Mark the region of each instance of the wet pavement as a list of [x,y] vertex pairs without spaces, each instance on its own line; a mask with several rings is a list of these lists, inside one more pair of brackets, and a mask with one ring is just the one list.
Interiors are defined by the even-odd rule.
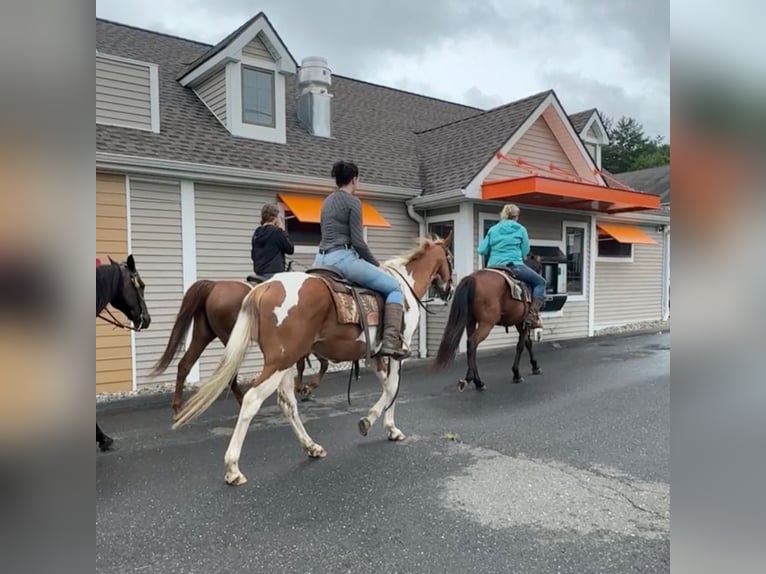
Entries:
[[537,352],[543,375],[532,377],[526,356],[522,361],[525,384],[511,385],[511,351],[480,357],[479,367],[488,391],[457,393],[456,383],[466,370],[462,355],[448,370],[435,374],[420,366],[405,370],[396,410],[396,425],[409,437],[402,443],[388,442],[379,419],[366,438],[359,435],[356,422],[380,396],[379,383],[366,371],[352,389],[351,406],[346,403],[346,375],[328,375],[312,402],[298,404],[308,433],[329,452],[327,458],[315,461],[305,456],[272,396],[256,416],[245,441],[240,466],[250,482],[238,488],[224,484],[223,456],[238,413],[234,398],[221,399],[191,424],[173,432],[169,406],[99,414],[99,423],[115,440],[120,450],[97,455],[96,572],[227,573],[244,572],[413,572],[578,572],[669,572],[669,333],[592,340]]

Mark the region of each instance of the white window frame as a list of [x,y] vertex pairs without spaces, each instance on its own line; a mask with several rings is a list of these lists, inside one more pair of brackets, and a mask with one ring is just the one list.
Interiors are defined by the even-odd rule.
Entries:
[[[557,247],[565,252],[565,243],[560,240],[540,240],[529,238],[530,244],[547,247]],[[496,223],[501,220],[497,214],[480,212],[479,217],[479,229],[481,234],[483,234],[485,221],[492,221]],[[563,317],[563,309],[556,311],[542,311],[541,316],[543,318]],[[558,266],[563,269],[563,273],[559,273],[559,289],[561,289],[563,280],[563,286],[566,287],[566,265],[562,263]],[[483,257],[479,256],[479,269],[484,269]],[[484,236],[480,234],[476,247],[477,248]],[[568,296],[567,301],[571,298]]]
[[[277,63],[243,56],[240,62],[231,62],[226,65],[227,115],[227,127],[233,135],[274,143],[286,144],[286,113],[285,76],[280,72]],[[275,125],[271,127],[243,122],[243,106],[242,97],[243,93],[242,80],[242,74],[243,66],[274,72],[274,91],[273,96]]]
[[249,122],[244,119],[244,81],[241,85],[242,92],[241,96],[242,100],[242,106],[240,110],[241,117],[240,119],[243,124],[249,126],[255,126],[264,128],[275,129],[277,124],[276,103],[276,93],[277,75],[276,71],[262,66],[259,61],[258,65],[247,62],[240,63],[240,72],[243,77],[246,70],[266,74],[270,74],[271,92],[270,94],[272,107],[271,105],[272,124],[265,124],[254,122]]
[[[583,230],[583,253],[584,257],[583,264],[583,290],[582,294],[571,294],[567,293],[567,302],[584,302],[588,301],[588,295],[590,288],[590,282],[591,280],[589,271],[590,267],[589,238],[589,230],[590,224],[587,222],[563,220],[562,225],[562,245],[561,249],[563,253],[567,254],[566,245],[566,228],[575,228]],[[566,289],[568,277],[568,271],[565,264],[564,281],[564,285]]]
[[[425,224],[426,229],[426,233],[430,233],[429,228],[431,224],[435,223],[452,222],[453,224],[453,244],[452,248],[453,254],[453,261],[456,257],[455,250],[456,245],[454,241],[456,228],[458,224],[458,220],[460,213],[456,211],[452,213],[432,216],[427,216]],[[446,302],[440,299],[429,300],[426,304],[428,306],[447,306]],[[429,288],[426,293],[431,290],[429,285]]]

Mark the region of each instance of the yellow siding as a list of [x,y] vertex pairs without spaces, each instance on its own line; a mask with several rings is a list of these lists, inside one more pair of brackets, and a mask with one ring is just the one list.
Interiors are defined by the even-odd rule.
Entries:
[[[127,256],[127,214],[124,176],[118,175],[96,174],[96,257],[106,262],[110,256],[117,261],[123,261]],[[132,390],[132,362],[130,336],[128,331],[119,329],[96,318],[96,393],[108,393]],[[121,318],[120,312],[113,311],[116,317]]]

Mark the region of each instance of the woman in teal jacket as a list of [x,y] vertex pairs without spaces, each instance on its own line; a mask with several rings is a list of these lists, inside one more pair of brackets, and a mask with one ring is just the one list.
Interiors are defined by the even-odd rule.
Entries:
[[502,266],[513,267],[517,277],[531,286],[533,290],[532,295],[533,301],[525,321],[529,325],[536,323],[535,315],[543,308],[544,303],[546,280],[523,262],[530,251],[528,234],[526,228],[518,222],[520,211],[519,207],[513,204],[508,204],[503,207],[500,215],[502,220],[490,228],[478,248],[478,253],[487,259],[487,266]]

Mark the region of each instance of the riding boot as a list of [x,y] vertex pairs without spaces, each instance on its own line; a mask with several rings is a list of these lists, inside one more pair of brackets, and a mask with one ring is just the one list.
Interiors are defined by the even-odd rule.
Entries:
[[403,313],[403,305],[392,303],[387,303],[385,306],[383,319],[384,321],[382,343],[379,355],[384,356],[390,356],[395,359],[399,360],[410,355],[403,347],[401,332]]
[[532,303],[531,303],[527,314],[525,318],[525,325],[532,328],[537,328],[541,325],[539,313],[542,309],[544,305],[544,299],[533,299]]

